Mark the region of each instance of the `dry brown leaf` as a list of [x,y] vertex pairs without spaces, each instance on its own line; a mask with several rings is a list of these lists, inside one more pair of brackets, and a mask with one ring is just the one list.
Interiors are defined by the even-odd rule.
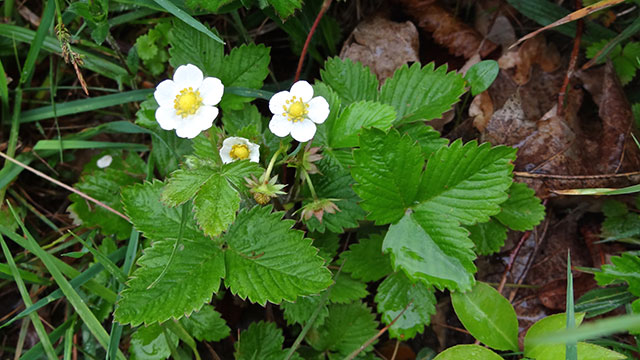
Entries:
[[484,132],[488,123],[494,112],[493,102],[488,92],[486,91],[475,96],[469,107],[469,116],[473,118],[473,125],[480,133]]
[[513,69],[513,73],[512,78],[517,84],[522,85],[526,84],[530,80],[533,65],[536,64],[540,66],[543,71],[549,73],[559,69],[562,63],[560,55],[554,44],[547,44],[546,40],[542,37],[537,37],[527,41],[515,51],[510,51],[501,56],[498,61],[500,68],[506,70]]

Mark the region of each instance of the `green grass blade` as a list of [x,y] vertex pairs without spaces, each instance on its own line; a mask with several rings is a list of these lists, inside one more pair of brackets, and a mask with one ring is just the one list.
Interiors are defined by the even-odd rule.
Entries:
[[[24,303],[26,307],[31,306],[32,302],[28,291],[22,279],[11,253],[6,244],[3,237],[0,235],[0,245],[13,275],[14,279]],[[49,360],[58,360],[54,349],[42,322],[36,312],[29,315],[31,321],[40,340],[43,345],[46,355]]]
[[72,359],[73,341],[74,330],[74,326],[76,319],[75,313],[71,319],[73,322],[71,326],[69,326],[69,327],[65,333],[64,340],[64,357],[63,355],[64,360],[70,360]]
[[[570,251],[568,252],[567,267],[567,280],[566,303],[566,312],[567,322],[566,329],[571,330],[576,328],[575,315],[574,301],[573,286],[573,278],[571,270],[571,262]],[[577,341],[566,342],[566,360],[577,360]]]
[[62,116],[76,114],[128,103],[145,100],[149,94],[153,93],[154,89],[143,89],[107,95],[55,104],[55,114],[53,106],[47,106],[34,109],[23,112],[20,121],[23,123],[30,122],[52,118],[55,116],[61,117]]
[[[50,284],[50,281],[25,270],[21,269],[18,269],[20,275],[23,281],[36,284],[46,285]],[[0,262],[0,273],[8,275],[11,275],[10,279],[13,279],[14,277],[9,265]]]
[[555,190],[551,190],[555,193],[563,195],[619,195],[635,193],[640,192],[640,184],[622,188],[593,188],[577,189]]
[[[109,335],[108,334],[83,300],[73,288],[69,282],[55,264],[53,256],[42,249],[31,235],[13,209],[10,205],[8,205],[14,217],[20,226],[27,239],[27,241],[33,249],[32,253],[41,260],[60,288],[69,302],[74,308],[76,312],[99,343],[103,347],[107,350],[108,346]],[[125,359],[124,355],[119,352],[118,359]]]
[[274,93],[269,91],[252,89],[248,88],[240,87],[229,87],[225,88],[225,92],[236,95],[245,97],[258,98],[266,100],[270,100]]
[[208,36],[214,40],[220,43],[225,44],[222,40],[201,23],[194,18],[183,10],[179,8],[172,2],[168,0],[153,0],[168,12],[175,16],[190,26]]
[[110,142],[77,140],[39,140],[33,148],[34,151],[51,150],[58,150],[62,145],[62,150],[81,149],[126,149],[132,151],[148,151],[149,147],[143,144],[131,143]]
[[594,62],[599,62],[602,60],[604,60],[611,50],[621,43],[626,40],[640,31],[640,16],[630,25],[626,26],[624,30],[618,35],[606,44],[604,48],[600,52]]
[[70,231],[73,237],[77,239],[84,247],[88,249],[90,253],[94,256],[98,263],[102,264],[104,268],[122,284],[126,282],[127,278],[125,274],[110,260],[104,254],[97,250],[90,244],[86,241],[74,233]]
[[9,98],[8,85],[8,81],[1,59],[0,61],[0,103],[2,111],[0,115],[0,124],[4,123],[8,119],[9,115]]
[[157,12],[157,10],[145,8],[140,9],[136,10],[108,19],[109,27],[117,26],[122,24],[126,24],[136,20],[153,14]]
[[633,329],[637,330],[640,323],[640,314],[634,314],[630,315],[625,315],[607,318],[588,323],[575,329],[550,333],[536,338],[531,338],[531,344],[557,344],[596,338],[606,336],[614,333],[623,332]]
[[[43,351],[42,344],[38,343],[33,347],[23,354],[20,360],[34,360],[38,359],[38,360],[42,358]],[[72,324],[72,319],[69,319],[61,325],[55,329],[49,334],[49,338],[52,343],[56,343],[65,332]]]
[[27,84],[30,80],[32,76],[36,61],[42,47],[45,38],[53,22],[55,11],[55,0],[48,0],[46,3],[45,8],[33,41],[30,47],[20,75],[20,84]]

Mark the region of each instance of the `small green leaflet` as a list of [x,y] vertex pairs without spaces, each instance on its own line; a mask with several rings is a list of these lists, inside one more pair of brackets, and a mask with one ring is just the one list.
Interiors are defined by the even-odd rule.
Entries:
[[482,282],[478,282],[471,291],[465,293],[457,292],[451,293],[451,299],[454,309],[460,320],[467,330],[477,339],[493,349],[518,351],[518,323],[515,311],[507,299],[502,296],[499,292],[490,286]]
[[366,283],[353,279],[350,275],[342,272],[336,279],[329,296],[329,301],[333,303],[348,303],[363,298],[368,295]]
[[282,220],[283,212],[272,212],[272,206],[257,206],[249,210],[242,210],[235,221],[223,238],[228,246],[225,252],[227,275],[225,283],[235,295],[263,305],[268,301],[278,304],[284,300],[292,301],[301,295],[317,294],[332,284],[331,274],[327,268],[323,266],[324,260],[317,255],[317,249],[311,246],[311,240],[304,238],[304,232],[291,229],[295,221],[290,220]]
[[391,78],[387,79],[381,88],[379,100],[383,103],[393,106],[397,112],[397,122],[402,123],[435,119],[441,117],[443,113],[447,111],[458,101],[460,96],[465,93],[465,80],[454,71],[447,73],[447,66],[443,65],[435,69],[435,65],[430,63],[421,68],[420,63],[414,63],[411,67],[403,66],[397,70]]
[[[287,351],[282,349],[284,341],[284,337],[281,329],[277,328],[276,323],[260,321],[250,324],[247,330],[243,331],[234,345],[235,349],[234,355],[236,360],[278,359],[283,359]],[[293,359],[300,359],[294,355]]]
[[[131,338],[129,350],[131,360],[149,360],[166,359],[171,355],[170,346],[174,348],[178,345],[179,338],[169,331],[163,331],[162,327],[156,323],[149,326],[142,326],[136,329]],[[171,343],[171,346],[167,341],[168,338]]]
[[599,285],[604,286],[625,281],[629,286],[627,290],[636,296],[640,296],[640,257],[631,254],[627,252],[618,257],[619,256],[612,256],[611,259],[612,265],[603,265],[600,272],[595,273],[595,279]]
[[365,67],[359,62],[354,63],[350,58],[342,59],[336,57],[328,59],[324,65],[324,69],[320,71],[322,81],[337,93],[345,107],[355,102],[362,101],[373,101],[377,100],[378,92],[378,80],[368,67]]
[[507,228],[494,219],[492,218],[487,222],[465,227],[470,231],[469,237],[474,242],[476,253],[480,255],[488,255],[499,251],[504,244],[507,237]]
[[378,288],[375,298],[378,312],[382,314],[382,321],[386,324],[390,324],[403,310],[404,312],[389,329],[389,333],[390,337],[405,340],[411,339],[418,333],[422,333],[425,326],[429,324],[431,315],[435,314],[436,308],[436,300],[433,289],[421,282],[412,283],[401,271],[390,275],[382,282]]
[[153,245],[145,250],[143,256],[138,259],[138,267],[123,290],[115,312],[115,317],[118,322],[135,326],[141,323],[149,324],[164,321],[173,318],[177,319],[198,309],[211,300],[212,294],[218,290],[221,278],[225,275],[224,257],[221,248],[202,233],[193,220],[188,220],[184,227],[181,242],[173,259],[169,261],[178,237],[182,217],[179,209],[166,207],[160,201],[163,183],[155,181],[141,185],[137,185],[123,189],[123,201],[125,210],[136,228],[152,241]]
[[240,202],[240,198],[237,192],[224,177],[219,175],[210,178],[205,184],[203,184],[193,202],[195,210],[196,220],[205,233],[210,236],[216,236],[224,231],[234,221]]
[[613,200],[607,198],[602,207],[603,212],[606,218],[602,225],[602,236],[607,240],[616,240],[634,238],[640,237],[640,217],[637,213],[629,211],[626,204]]
[[344,263],[343,271],[351,274],[352,277],[367,282],[376,281],[391,273],[392,269],[389,256],[382,253],[382,244],[385,236],[374,234],[368,238],[360,239],[358,243],[351,244],[348,251],[341,252],[340,257]]
[[436,356],[433,360],[459,360],[463,359],[484,360],[503,360],[503,358],[494,352],[486,348],[479,345],[457,345],[447,349]]
[[[280,306],[283,311],[283,315],[288,324],[292,325],[296,323],[304,326],[311,317],[320,304],[323,295],[316,295],[314,296],[301,296],[297,298],[295,302],[291,303],[287,302],[283,302]],[[315,320],[314,327],[318,327],[322,325],[329,314],[327,305],[325,302]]]
[[474,96],[488,89],[489,87],[494,81],[498,75],[500,69],[497,62],[493,60],[484,60],[473,65],[465,74],[464,79],[467,80],[471,87],[471,94]]
[[[194,29],[182,21],[175,20],[171,29],[168,35],[170,47],[169,51],[170,57],[169,62],[172,67],[176,68],[181,65],[192,64],[198,67],[207,76],[217,76],[220,72],[222,62],[224,55],[224,49],[223,44],[214,40],[201,32]],[[228,85],[223,83],[226,87]]]
[[363,128],[367,128],[374,127],[385,131],[389,129],[397,116],[393,107],[378,102],[368,101],[360,101],[351,104],[344,109],[335,121],[327,123],[328,138],[329,146],[333,148],[345,148],[358,146],[358,138]]
[[535,196],[535,191],[523,183],[516,183],[514,182],[509,190],[509,198],[501,204],[501,212],[494,217],[505,225],[514,230],[520,231],[531,230],[542,221],[545,215],[545,211],[544,207],[541,203],[540,199]]
[[424,158],[428,159],[438,150],[443,147],[448,145],[449,141],[445,138],[440,137],[440,133],[431,127],[420,122],[401,125],[398,130],[401,134],[405,134],[418,143],[422,150]]
[[198,312],[194,312],[189,316],[181,318],[180,322],[191,335],[200,341],[206,341],[213,342],[218,341],[230,335],[230,329],[227,325],[224,319],[221,318],[221,314],[214,309],[212,305],[204,305]]

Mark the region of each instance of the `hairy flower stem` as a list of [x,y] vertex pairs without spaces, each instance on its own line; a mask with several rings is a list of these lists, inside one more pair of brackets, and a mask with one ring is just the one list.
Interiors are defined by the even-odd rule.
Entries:
[[318,199],[317,195],[316,194],[315,189],[314,187],[307,171],[303,169],[301,169],[304,177],[308,185],[314,201],[317,201]]

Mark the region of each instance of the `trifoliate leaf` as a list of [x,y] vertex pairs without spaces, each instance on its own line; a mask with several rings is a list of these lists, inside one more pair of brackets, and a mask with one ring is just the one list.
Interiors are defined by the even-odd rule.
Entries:
[[336,279],[334,284],[330,291],[329,300],[333,303],[346,303],[363,298],[368,295],[365,283],[354,279],[348,273],[341,273]]
[[360,239],[358,243],[350,245],[349,250],[341,253],[340,258],[344,261],[343,271],[351,274],[352,277],[367,282],[378,280],[392,272],[389,256],[382,253],[383,236],[378,234],[374,234],[365,239]]
[[193,203],[197,222],[203,230],[205,234],[214,237],[225,231],[234,220],[240,204],[240,197],[238,193],[222,175],[217,175],[212,177],[203,185],[195,198]]
[[480,255],[488,255],[499,251],[502,247],[507,237],[507,228],[499,222],[492,218],[487,222],[465,227],[469,230],[471,239],[474,243],[476,253]]
[[514,230],[520,231],[531,230],[542,221],[545,215],[545,211],[544,207],[541,203],[540,199],[535,196],[535,191],[523,183],[513,183],[509,190],[509,196],[507,200],[501,204],[501,212],[494,217],[505,225]]
[[[123,189],[123,202],[125,210],[136,228],[152,241],[153,245],[145,250],[143,255],[137,262],[139,266],[129,280],[115,311],[115,319],[122,324],[130,323],[135,326],[141,323],[149,324],[155,322],[160,322],[173,318],[177,319],[198,309],[211,300],[212,294],[218,290],[221,278],[225,275],[225,268],[223,254],[219,246],[201,232],[194,221],[188,215],[183,226],[181,211],[188,211],[183,208],[170,208],[163,205],[160,200],[163,183],[156,181],[142,185],[137,185]],[[183,235],[177,244],[181,227]]]
[[463,359],[486,360],[503,360],[503,358],[494,352],[486,348],[479,345],[457,345],[447,349],[436,356],[433,360],[458,360]]
[[[120,199],[120,194],[123,187],[141,182],[145,175],[145,164],[136,153],[129,153],[125,160],[122,151],[111,151],[102,153],[92,158],[85,166],[85,171],[79,182],[74,185],[75,188],[100,201],[120,212],[124,211]],[[119,239],[124,239],[130,236],[131,224],[119,216],[101,207],[89,202],[76,194],[71,194],[69,197],[72,202],[70,208],[82,221],[84,226],[91,227],[96,226],[100,227],[105,235],[113,234]],[[103,169],[96,167],[97,160],[105,156],[110,156],[112,160],[111,164]]]
[[602,209],[606,217],[602,225],[602,236],[607,240],[616,240],[634,238],[640,237],[640,217],[638,214],[630,212],[625,204],[617,201],[608,199],[604,203]]
[[233,293],[263,305],[268,301],[278,304],[283,300],[294,301],[298,296],[316,294],[325,289],[332,283],[331,274],[323,265],[323,259],[317,255],[317,249],[311,246],[311,240],[304,238],[303,232],[291,229],[294,223],[292,220],[282,220],[282,212],[272,213],[272,206],[261,207],[257,206],[249,210],[240,212],[235,222],[224,237],[228,247],[225,252],[227,275],[225,283]]
[[418,143],[422,150],[423,155],[425,159],[429,159],[436,151],[445,146],[447,146],[449,141],[445,138],[441,138],[439,132],[421,122],[405,124],[398,128],[398,130],[403,135],[405,134]]
[[465,80],[454,71],[447,73],[447,66],[443,65],[436,69],[433,63],[428,64],[421,68],[420,63],[414,63],[411,67],[403,66],[394,73],[393,77],[386,80],[380,91],[380,102],[394,106],[397,112],[397,121],[402,123],[423,120],[430,120],[441,117],[443,113],[447,111],[458,101],[460,96],[465,93]]
[[[351,188],[354,183],[353,179],[347,170],[343,168],[341,164],[329,157],[326,157],[317,163],[320,173],[311,175],[312,181],[317,194],[320,198],[329,199],[338,199],[332,202],[340,209],[334,213],[324,212],[321,223],[314,215],[307,220],[303,219],[303,221],[311,231],[325,232],[327,230],[337,233],[342,233],[345,228],[354,228],[358,226],[360,220],[364,220],[365,212],[357,203],[361,200]],[[303,202],[303,206],[312,201],[311,196]]]
[[[263,82],[269,72],[270,55],[269,55],[270,49],[261,44],[257,45],[253,44],[245,45],[233,48],[229,54],[225,56],[220,71],[216,75],[222,82],[226,88],[231,87],[242,87],[254,89],[258,89],[262,88]],[[225,110],[229,109],[233,109],[237,110],[242,109],[244,103],[249,102],[254,99],[225,92],[220,104],[221,108]]]
[[240,333],[238,340],[234,345],[235,349],[235,360],[282,359],[285,353],[282,349],[284,338],[282,330],[277,327],[275,323],[262,321],[250,324],[248,329]]
[[346,106],[358,101],[375,101],[377,98],[378,80],[368,67],[364,67],[360,62],[353,62],[350,58],[342,59],[334,57],[327,60],[324,65],[324,70],[321,70],[321,77],[324,83],[333,89],[341,99],[343,104]]
[[[167,359],[171,354],[170,348],[175,348],[178,344],[178,337],[170,331],[164,331],[160,325],[156,324],[153,324],[149,326],[142,326],[136,329],[131,338],[129,350],[131,360],[152,360]],[[171,346],[167,341],[168,338],[171,343]]]
[[377,304],[377,310],[382,316],[382,322],[388,325],[406,308],[406,310],[389,329],[389,333],[390,337],[406,340],[413,338],[417,333],[422,333],[425,326],[429,324],[431,315],[435,314],[435,308],[436,300],[433,289],[420,282],[413,283],[401,272],[390,275],[382,282],[378,288],[375,298]]
[[637,296],[640,296],[640,257],[627,253],[623,253],[621,257],[615,256],[611,257],[612,265],[602,265],[602,272],[595,273],[595,279],[599,285],[604,286],[614,283],[627,282],[629,286],[628,291]]
[[[318,295],[314,296],[301,296],[297,298],[295,302],[291,303],[287,302],[283,302],[280,306],[283,310],[283,315],[288,324],[292,325],[296,323],[304,326],[309,320],[319,306],[322,299],[322,295]],[[324,303],[314,322],[314,327],[318,327],[322,325],[329,314],[327,303]]]
[[518,351],[518,323],[515,311],[512,305],[496,290],[492,287],[482,282],[478,282],[471,291],[464,293],[454,291],[451,295],[451,302],[458,317],[466,329],[478,340],[493,349]]
[[342,112],[336,120],[327,124],[328,128],[328,134],[329,146],[333,148],[352,147],[358,146],[358,138],[363,128],[369,128],[374,127],[385,131],[389,129],[396,116],[394,108],[388,105],[382,104],[378,102],[368,101],[360,101],[353,103],[346,108]]
[[512,162],[515,158],[515,149],[503,146],[492,147],[487,143],[479,145],[474,141],[464,144],[458,139],[448,147],[441,148],[428,162],[420,184],[416,201],[421,203],[415,207],[417,213],[427,210],[442,217],[451,218],[463,224],[468,225],[488,221],[490,216],[500,212],[500,206],[508,197],[506,192],[512,184],[511,173],[513,166]]
[[474,96],[488,89],[496,78],[499,72],[499,68],[498,63],[494,60],[483,60],[471,66],[464,77],[465,80],[467,80],[471,87],[471,94]]
[[[377,323],[374,315],[367,306],[361,303],[352,303],[350,304],[333,304],[329,306],[329,315],[324,324],[318,328],[312,328],[308,333],[306,339],[309,344],[315,349],[321,351],[329,351],[335,353],[343,358],[358,348],[377,333]],[[371,351],[372,346],[368,346],[363,352]]]
[[360,149],[355,150],[353,154],[356,164],[352,169],[352,174],[357,183],[354,187],[355,192],[363,199],[360,207],[369,212],[367,218],[374,221],[379,225],[396,222],[402,217],[407,209],[412,206],[417,193],[424,161],[420,148],[415,146],[413,141],[407,136],[401,137],[397,131],[391,130],[388,134],[376,129],[364,130],[360,137]]
[[[170,47],[169,51],[170,57],[169,63],[175,68],[181,65],[192,64],[202,70],[205,76],[214,76],[219,77],[222,68],[224,49],[222,43],[214,40],[210,37],[179,20],[175,20],[171,29],[168,35]],[[223,85],[230,86],[223,81]],[[211,31],[217,35],[216,30]]]
[[394,269],[404,271],[412,281],[422,280],[427,284],[436,286],[440,289],[446,288],[464,291],[470,289],[475,281],[473,274],[477,271],[474,264],[475,254],[471,249],[474,244],[467,238],[467,231],[453,220],[432,212],[420,212],[422,213],[407,214],[396,224],[391,225],[385,237],[383,244],[383,250],[391,255],[391,261]]
[[230,335],[230,329],[227,325],[224,319],[221,318],[221,314],[214,309],[212,305],[206,305],[197,312],[192,313],[190,316],[180,319],[180,322],[191,335],[200,341],[208,341],[213,342],[218,341]]

